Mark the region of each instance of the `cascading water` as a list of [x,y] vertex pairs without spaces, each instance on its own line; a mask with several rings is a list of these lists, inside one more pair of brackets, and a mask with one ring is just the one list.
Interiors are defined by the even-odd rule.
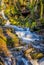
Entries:
[[[37,34],[30,31],[29,28],[24,29],[26,28],[22,28],[15,26],[11,25],[7,25],[8,27],[13,28],[14,28],[16,33],[18,36],[22,41],[23,42],[28,43],[31,41],[31,42],[35,42],[37,43],[37,45],[32,43],[33,47],[37,49],[40,49],[42,51],[44,48],[40,45],[41,44],[36,42],[37,41],[41,40],[38,38],[40,38],[38,34],[37,36]],[[36,65],[34,64],[39,65],[40,65],[37,60],[30,60],[31,64],[27,62],[29,61],[27,60],[26,59],[22,57],[21,59],[20,61],[20,59],[19,59],[19,63],[20,63],[20,62],[22,60],[21,64],[22,62],[24,63],[22,65]],[[42,63],[40,64],[42,65]],[[23,44],[24,44],[25,43],[23,43]],[[20,65],[20,64],[18,64],[19,65]]]
[[[10,23],[9,20],[7,19],[7,17],[5,17],[4,12],[3,10],[0,13],[5,20],[7,20],[7,23],[5,24],[5,27],[10,27],[10,28],[14,28],[15,29],[15,31],[18,36],[23,42],[28,43],[31,41],[31,42],[38,41],[39,40],[39,35],[36,34],[31,32],[29,28],[21,28],[21,27],[17,27],[18,26],[10,25]],[[36,65],[44,65],[44,59],[43,62],[40,61],[39,64],[37,60],[30,60],[30,62],[29,62],[29,60],[26,59],[24,57],[21,56],[21,57],[19,58],[19,54],[18,54],[18,57],[17,57],[18,59],[17,59],[18,62],[17,62],[17,65],[21,65],[22,62],[22,65],[35,65],[36,64]],[[9,58],[8,59],[6,58],[6,59],[4,59],[5,61],[4,61],[5,62],[5,65],[11,65],[11,62],[9,61]],[[40,49],[41,47],[38,42],[38,44],[39,46],[36,46],[36,44],[35,45],[32,44],[33,46],[34,47],[38,49],[38,48]],[[43,47],[42,47],[42,50],[43,50]],[[14,55],[15,55],[15,52],[14,52]],[[2,3],[3,4],[3,3]],[[16,51],[17,52],[17,51]],[[30,63],[31,62],[31,63]]]

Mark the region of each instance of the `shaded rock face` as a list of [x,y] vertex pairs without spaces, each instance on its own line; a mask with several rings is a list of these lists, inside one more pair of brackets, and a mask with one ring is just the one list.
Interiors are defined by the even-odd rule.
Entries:
[[42,29],[38,32],[36,32],[40,35],[44,36],[44,28]]

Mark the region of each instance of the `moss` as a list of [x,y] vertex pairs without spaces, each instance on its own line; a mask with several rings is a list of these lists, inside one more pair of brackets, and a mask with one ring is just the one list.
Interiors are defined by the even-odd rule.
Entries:
[[41,53],[36,53],[38,52],[31,54],[32,58],[34,59],[38,59],[43,57],[44,55]]

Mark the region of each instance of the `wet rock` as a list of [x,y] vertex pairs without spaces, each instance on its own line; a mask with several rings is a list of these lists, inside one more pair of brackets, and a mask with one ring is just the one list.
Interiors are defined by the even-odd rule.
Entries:
[[32,65],[30,61],[28,61],[28,59],[22,57],[18,57],[17,61],[17,65]]
[[44,57],[40,59],[39,59],[38,63],[39,61],[39,65],[44,65]]

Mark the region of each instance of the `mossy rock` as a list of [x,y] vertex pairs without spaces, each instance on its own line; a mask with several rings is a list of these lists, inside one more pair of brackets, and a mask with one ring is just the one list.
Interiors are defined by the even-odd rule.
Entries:
[[19,38],[15,35],[17,34],[15,34],[10,31],[6,30],[6,32],[11,39],[11,40],[13,43],[13,47],[19,46]]
[[43,57],[44,55],[41,53],[35,53],[31,54],[31,55],[33,59],[38,59]]
[[4,40],[6,43],[7,39],[3,34],[1,35],[0,33],[0,38]]

